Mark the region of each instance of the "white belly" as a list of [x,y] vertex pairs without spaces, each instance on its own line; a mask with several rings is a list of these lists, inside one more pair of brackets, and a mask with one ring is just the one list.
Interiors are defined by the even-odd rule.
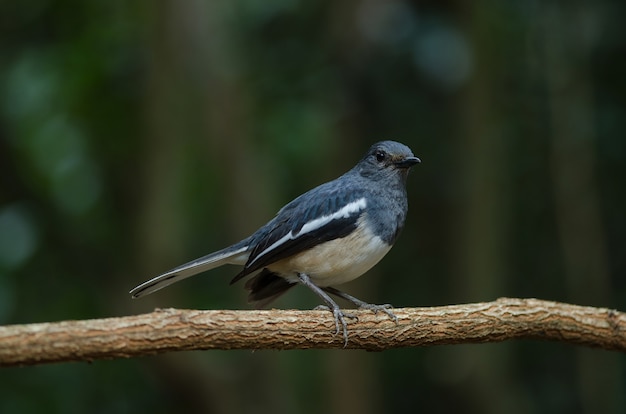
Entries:
[[346,237],[324,243],[306,251],[272,264],[267,268],[291,280],[297,281],[297,273],[306,273],[316,285],[323,287],[345,283],[355,279],[362,275],[380,261],[392,247],[378,237],[373,235],[368,231],[360,228]]

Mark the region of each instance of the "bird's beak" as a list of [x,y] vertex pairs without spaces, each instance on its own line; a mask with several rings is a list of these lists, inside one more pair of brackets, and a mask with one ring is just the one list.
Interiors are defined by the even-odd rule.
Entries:
[[405,168],[407,169],[417,164],[417,163],[421,163],[421,160],[417,157],[407,157],[402,160],[398,161],[394,163],[398,168]]

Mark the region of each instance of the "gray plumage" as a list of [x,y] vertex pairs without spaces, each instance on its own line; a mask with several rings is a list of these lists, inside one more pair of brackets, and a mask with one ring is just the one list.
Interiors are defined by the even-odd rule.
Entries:
[[250,291],[249,300],[263,307],[299,282],[307,286],[322,298],[333,312],[338,333],[339,324],[343,325],[344,337],[347,344],[347,329],[344,317],[350,316],[341,311],[338,306],[326,293],[337,295],[362,307],[384,311],[394,318],[387,305],[370,305],[330,287],[356,278],[373,266],[387,253],[403,228],[407,212],[406,180],[410,167],[421,161],[405,145],[392,141],[383,141],[373,145],[357,165],[339,178],[321,185],[301,195],[283,207],[274,218],[249,237],[231,246],[177,267],[132,289],[129,293],[135,298],[154,292],[183,279],[226,264],[243,265],[243,269],[232,279],[231,284],[250,275],[245,287]]

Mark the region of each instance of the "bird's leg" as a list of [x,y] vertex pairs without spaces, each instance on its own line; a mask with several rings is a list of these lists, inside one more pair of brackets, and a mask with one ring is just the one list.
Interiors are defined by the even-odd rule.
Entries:
[[340,324],[343,330],[344,343],[344,347],[347,346],[348,340],[348,334],[346,318],[358,319],[356,316],[343,312],[338,305],[324,290],[313,283],[308,275],[303,273],[299,273],[298,277],[301,283],[307,287],[320,297],[325,302],[327,307],[333,314],[336,330],[335,335],[340,333]]
[[378,305],[374,304],[370,304],[360,300],[357,298],[335,288],[331,287],[325,287],[321,289],[325,290],[324,291],[339,297],[350,302],[356,306],[361,309],[367,309],[377,313],[381,311],[387,314],[394,322],[398,323],[398,317],[389,309],[393,309],[392,305],[388,304]]

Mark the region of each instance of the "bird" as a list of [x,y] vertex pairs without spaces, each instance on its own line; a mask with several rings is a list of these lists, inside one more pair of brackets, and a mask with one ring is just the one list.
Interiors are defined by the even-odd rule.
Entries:
[[249,292],[248,301],[261,309],[298,284],[306,286],[325,303],[321,307],[330,310],[333,315],[336,335],[343,331],[344,347],[348,344],[348,319],[357,319],[354,315],[343,311],[330,295],[344,299],[361,309],[369,309],[376,313],[382,311],[397,323],[397,318],[389,304],[379,305],[369,304],[334,287],[355,280],[376,265],[390,250],[404,226],[408,208],[406,185],[409,170],[421,161],[405,144],[389,140],[374,143],[359,162],[346,173],[299,196],[281,208],[273,218],[250,236],[228,247],[183,264],[138,285],[129,292],[132,298],[139,298],[194,275],[228,264],[244,266],[231,281],[231,285],[248,276],[244,286]]

